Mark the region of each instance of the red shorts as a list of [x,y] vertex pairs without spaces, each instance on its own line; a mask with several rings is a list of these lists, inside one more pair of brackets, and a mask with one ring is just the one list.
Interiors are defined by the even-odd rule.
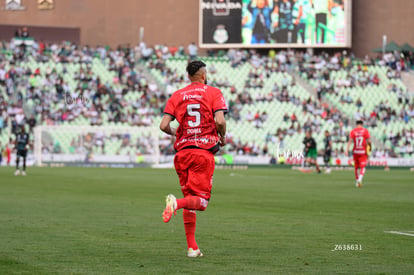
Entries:
[[367,157],[368,159],[367,155],[362,155],[354,154],[353,156],[354,160],[354,164],[356,168],[364,168],[367,164]]
[[213,153],[202,149],[183,149],[176,153],[174,160],[175,169],[178,175],[182,191],[184,197],[189,195],[201,197],[207,200],[210,198],[215,162]]

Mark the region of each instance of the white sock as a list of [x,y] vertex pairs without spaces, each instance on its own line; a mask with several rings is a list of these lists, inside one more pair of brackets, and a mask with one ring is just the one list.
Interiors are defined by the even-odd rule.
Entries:
[[362,181],[363,177],[363,175],[359,175],[358,181]]

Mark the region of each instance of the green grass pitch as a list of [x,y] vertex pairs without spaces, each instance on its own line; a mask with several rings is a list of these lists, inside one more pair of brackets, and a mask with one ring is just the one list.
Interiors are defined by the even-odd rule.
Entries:
[[[362,189],[355,188],[353,171],[333,171],[331,175],[305,174],[287,169],[253,168],[246,170],[216,170],[212,198],[206,211],[198,214],[196,237],[205,257],[194,259],[186,258],[186,246],[181,209],[169,224],[163,224],[161,215],[167,193],[181,194],[175,170],[166,169],[28,168],[28,177],[14,176],[12,168],[0,168],[0,274],[310,274],[414,274],[414,236],[384,233],[390,231],[414,233],[414,173],[404,170],[385,171],[368,169]],[[348,245],[359,250],[338,250],[343,245]]]

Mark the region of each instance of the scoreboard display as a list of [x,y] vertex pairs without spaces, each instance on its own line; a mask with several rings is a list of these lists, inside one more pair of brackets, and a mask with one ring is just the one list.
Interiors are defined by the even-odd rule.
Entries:
[[351,47],[351,18],[352,0],[200,0],[199,47],[219,48],[290,47]]

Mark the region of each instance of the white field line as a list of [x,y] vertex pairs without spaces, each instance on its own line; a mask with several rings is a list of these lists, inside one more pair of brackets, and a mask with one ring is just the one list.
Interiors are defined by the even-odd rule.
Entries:
[[[384,231],[384,233],[395,234],[400,235],[404,235],[414,237],[414,234],[404,232],[398,231]],[[407,231],[410,232],[414,232],[414,231]]]

